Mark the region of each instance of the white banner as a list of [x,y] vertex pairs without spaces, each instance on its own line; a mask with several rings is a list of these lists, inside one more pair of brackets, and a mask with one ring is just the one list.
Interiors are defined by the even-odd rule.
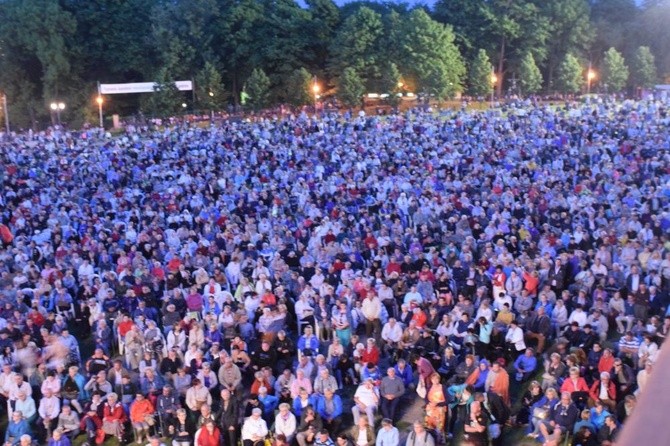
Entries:
[[[141,83],[133,83],[111,84],[100,84],[100,94],[121,94],[144,93],[150,93],[154,92],[154,86],[157,84],[153,82],[145,82]],[[188,80],[189,81],[176,81],[175,84],[178,90],[183,91],[189,91],[193,89],[192,81]]]

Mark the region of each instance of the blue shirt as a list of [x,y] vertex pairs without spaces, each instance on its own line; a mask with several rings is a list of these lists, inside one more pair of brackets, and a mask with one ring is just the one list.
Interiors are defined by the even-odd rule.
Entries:
[[399,443],[399,430],[395,427],[391,426],[391,428],[387,430],[387,429],[383,427],[378,431],[376,439],[376,446],[397,446]]
[[333,419],[339,416],[343,413],[343,406],[342,401],[340,395],[334,394],[332,400],[333,406],[333,411],[330,415],[326,411],[326,399],[324,395],[320,395],[316,400],[315,404],[315,408],[316,412],[320,415],[322,419]]
[[10,437],[13,438],[12,445],[16,445],[20,443],[20,437],[26,434],[30,435],[31,431],[30,427],[28,423],[25,419],[23,419],[17,423],[10,421],[6,428],[5,443],[9,441]]
[[526,373],[532,372],[536,369],[537,365],[537,360],[535,356],[528,357],[526,354],[523,354],[518,357],[514,363],[515,368],[520,368]]
[[393,367],[396,371],[396,375],[402,379],[405,386],[407,387],[412,384],[413,384],[414,380],[413,372],[411,367],[407,363],[402,372],[397,364]]

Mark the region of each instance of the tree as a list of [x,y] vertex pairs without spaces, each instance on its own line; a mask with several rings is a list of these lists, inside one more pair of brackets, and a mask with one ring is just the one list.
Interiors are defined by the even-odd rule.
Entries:
[[226,97],[221,75],[212,62],[206,62],[205,66],[198,74],[195,79],[196,95],[200,108],[212,111],[219,109],[224,105]]
[[340,76],[345,68],[352,67],[368,87],[379,78],[379,68],[383,59],[379,50],[384,32],[381,15],[366,7],[362,7],[353,14],[345,19],[337,33],[331,45],[331,58],[329,64],[329,73],[336,78]]
[[343,70],[338,82],[338,90],[337,95],[340,101],[347,107],[356,107],[361,105],[362,97],[365,92],[365,87],[363,81],[354,68],[348,67]]
[[[13,112],[11,118],[20,124],[36,126],[39,120],[49,116],[45,104],[57,99],[66,103],[69,117],[81,106],[81,98],[77,97],[81,80],[76,70],[74,33],[77,25],[72,15],[61,7],[57,0],[7,0],[0,3],[0,53],[0,83]],[[26,112],[22,120],[19,114]]]
[[607,85],[612,92],[619,92],[624,88],[627,82],[629,75],[629,70],[625,63],[624,57],[613,47],[608,50],[605,53],[603,61],[602,76],[603,83]]
[[173,78],[164,66],[158,72],[156,78],[156,82],[154,86],[154,91],[149,98],[148,102],[151,112],[155,116],[168,117],[176,115],[180,111],[183,100],[183,95],[178,89]]
[[491,82],[491,76],[493,72],[493,67],[490,62],[488,55],[485,50],[480,49],[476,58],[471,62],[469,77],[469,93],[473,96],[477,97],[481,96],[485,96],[491,93],[493,86]]
[[523,94],[533,94],[540,90],[542,86],[542,75],[536,64],[532,53],[528,53],[523,59],[519,68],[519,79],[521,88]]
[[386,102],[393,107],[397,107],[402,99],[397,95],[402,92],[401,78],[401,74],[396,64],[392,62],[386,62],[382,67],[380,83],[380,93],[387,95]]
[[248,95],[248,102],[253,110],[258,110],[268,105],[270,86],[270,80],[262,69],[256,68],[252,72],[245,85],[245,90]]
[[558,70],[557,88],[564,93],[571,93],[575,94],[580,92],[584,82],[583,69],[577,58],[573,54],[567,53]]
[[[633,54],[638,45],[633,36],[644,31],[636,28],[639,22],[640,10],[637,5],[638,0],[590,0],[591,6],[591,25],[595,32],[595,36],[589,49],[592,56],[590,60],[600,67],[600,58],[609,48],[614,47],[620,49],[623,54]],[[662,25],[667,28],[666,24]]]
[[264,19],[263,5],[255,0],[220,0],[221,6],[221,12],[218,17],[212,43],[218,50],[220,60],[225,60],[226,71],[224,75],[224,83],[228,86],[234,103],[237,105],[243,85],[255,66],[251,56],[256,53],[261,44],[258,40],[257,32]]
[[536,4],[538,0],[439,0],[435,6],[435,16],[444,23],[453,24],[461,48],[471,61],[476,57],[475,48],[483,48],[493,55],[493,62],[496,68],[498,95],[502,92],[505,76],[509,66],[517,66],[520,60],[527,52],[531,52],[538,61],[544,60],[547,50],[546,45],[549,35],[549,23]]
[[541,12],[548,20],[548,27],[551,38],[547,39],[547,58],[544,72],[547,78],[547,85],[551,88],[556,70],[564,56],[569,52],[575,54],[583,54],[594,39],[595,33],[589,20],[590,14],[590,8],[588,0],[554,0],[540,2]]
[[314,101],[313,90],[313,77],[305,68],[301,68],[294,71],[288,80],[288,82],[284,87],[287,91],[286,95],[289,103],[295,106],[300,106],[308,104]]
[[435,21],[422,9],[414,9],[402,23],[402,45],[399,66],[400,71],[413,80],[419,92],[430,93],[441,99],[461,91],[463,79],[466,69],[460,53],[454,42],[454,36],[452,28]]
[[286,89],[286,85],[289,81],[295,70],[307,65],[314,57],[309,54],[310,36],[307,31],[310,24],[310,13],[301,7],[293,0],[261,0],[263,16],[254,32],[256,49],[251,55],[250,59],[256,67],[262,68],[271,80],[271,86],[270,97],[274,102],[289,101],[290,92]]
[[336,4],[333,0],[306,0],[305,3],[311,16],[307,31],[310,36],[308,47],[308,52],[311,66],[310,67],[313,71],[325,69],[329,53],[329,47],[334,37],[336,30],[340,23],[340,11]]
[[218,56],[218,52],[213,40],[218,33],[216,27],[220,12],[216,0],[202,0],[185,2],[168,0],[155,0],[151,15],[152,35],[160,62],[160,66],[167,68],[175,78],[192,79],[196,72],[204,67],[205,62],[215,60]]
[[631,73],[631,80],[635,88],[650,88],[654,86],[658,80],[654,56],[649,47],[641,46],[636,51],[633,61]]

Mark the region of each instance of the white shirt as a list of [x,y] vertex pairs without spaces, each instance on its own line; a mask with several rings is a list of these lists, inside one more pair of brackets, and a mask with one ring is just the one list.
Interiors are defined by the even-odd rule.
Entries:
[[583,327],[587,322],[587,316],[586,312],[582,311],[573,311],[570,316],[568,320],[569,325],[573,322],[577,322],[579,326],[579,327]]
[[517,326],[516,328],[510,327],[506,335],[505,340],[510,343],[514,344],[516,350],[521,351],[526,349],[526,346],[524,340],[523,332],[521,328]]
[[297,425],[297,421],[295,415],[289,411],[286,418],[280,413],[277,414],[274,425],[275,434],[283,434],[290,439],[296,432]]
[[3,372],[1,373],[0,374],[0,392],[2,392],[6,394],[9,394],[9,388],[10,384],[14,384],[16,374],[13,372],[8,373],[10,374],[6,374]]
[[25,392],[27,396],[32,396],[32,387],[28,383],[24,381],[19,387],[14,380],[7,386],[8,390],[8,399],[13,401],[18,399],[18,395],[20,391]]
[[38,411],[41,418],[44,419],[48,418],[51,419],[57,419],[59,415],[60,411],[60,402],[58,398],[54,396],[49,398],[43,397],[40,402]]
[[257,419],[252,416],[245,420],[243,425],[241,434],[242,436],[242,440],[253,440],[254,436],[259,437],[265,437],[268,432],[267,423],[260,417]]
[[381,335],[382,339],[388,342],[398,342],[401,340],[403,332],[400,324],[396,322],[392,327],[390,323],[386,323],[383,327]]
[[372,298],[368,298],[364,299],[361,306],[361,310],[364,316],[369,319],[379,319],[381,314],[381,303],[376,296]]
[[300,319],[302,319],[306,317],[305,310],[312,310],[313,313],[313,307],[309,304],[308,300],[299,299],[297,303],[296,301],[295,308],[296,316]]
[[357,389],[355,393],[354,398],[358,398],[363,405],[367,406],[376,407],[378,404],[379,398],[377,393],[377,389],[373,388],[368,388],[365,384],[361,384]]

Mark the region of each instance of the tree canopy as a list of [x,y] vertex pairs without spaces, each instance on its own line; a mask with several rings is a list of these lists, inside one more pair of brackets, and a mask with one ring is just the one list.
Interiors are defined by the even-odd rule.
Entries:
[[[287,86],[297,81],[299,71],[303,78],[317,76],[323,83],[323,95],[338,95],[337,89],[358,77],[366,92],[387,93],[390,77],[402,77],[407,91],[448,98],[463,91],[478,95],[491,86],[483,82],[483,49],[496,75],[498,94],[508,90],[514,77],[522,82],[522,93],[568,91],[577,92],[585,80],[567,79],[565,60],[571,54],[571,73],[584,73],[589,63],[599,74],[599,89],[607,80],[609,91],[648,87],[670,76],[670,2],[623,0],[437,0],[433,7],[361,0],[339,4],[334,0],[122,0],[3,0],[0,5],[0,92],[6,93],[14,128],[49,124],[48,104],[55,100],[67,102],[64,122],[83,121],[95,108],[95,83],[195,80],[195,104],[190,93],[174,92],[174,103],[188,102],[190,109],[208,110],[240,103],[242,91],[254,70],[262,70],[269,82],[264,100],[265,104],[306,102]],[[105,101],[106,112],[128,115],[141,111],[148,113],[163,101],[142,96],[125,95]],[[630,82],[621,84],[622,66],[608,54],[613,47],[630,67]],[[347,82],[340,80],[349,67]]]

